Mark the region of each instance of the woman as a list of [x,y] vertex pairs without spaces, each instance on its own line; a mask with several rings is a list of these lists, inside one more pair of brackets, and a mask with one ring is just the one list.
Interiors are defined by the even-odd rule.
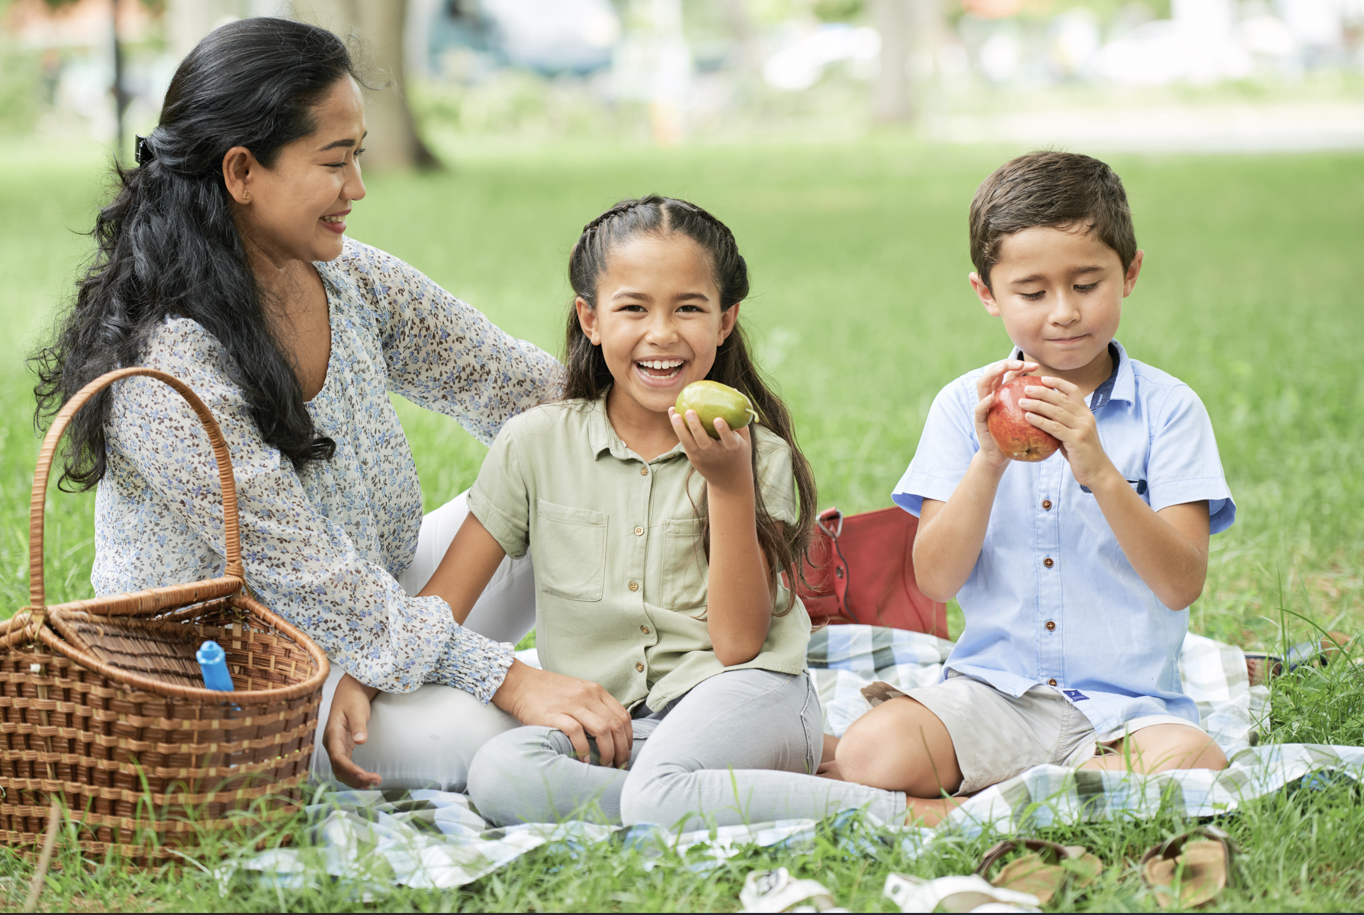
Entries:
[[[187,382],[214,412],[228,441],[237,479],[247,586],[267,605],[314,637],[334,662],[320,721],[342,672],[391,694],[374,705],[375,752],[350,755],[364,740],[366,721],[340,719],[325,741],[342,776],[362,766],[388,786],[462,788],[469,760],[484,740],[522,721],[629,740],[629,716],[598,685],[536,670],[514,660],[512,648],[455,623],[444,595],[422,589],[464,515],[461,500],[422,520],[417,475],[388,391],[455,418],[485,442],[514,414],[556,393],[562,369],[550,355],[510,337],[400,260],[344,237],[346,215],[365,195],[358,162],[365,133],[363,98],[345,45],[325,29],[262,17],[224,25],[205,38],[182,62],[168,90],[159,125],[138,147],[138,168],[119,172],[122,187],[96,220],[97,251],[53,346],[39,354],[38,412],[46,417],[91,379],[115,367],[138,364],[165,370]],[[222,575],[222,504],[210,448],[192,413],[169,388],[152,379],[124,379],[78,416],[69,433],[65,479],[80,487],[97,485],[94,584],[98,594],[118,593]],[[487,618],[521,620],[493,634],[512,641],[528,628],[534,605],[529,565],[504,564],[483,598]],[[315,771],[327,775],[326,753],[317,754]]]

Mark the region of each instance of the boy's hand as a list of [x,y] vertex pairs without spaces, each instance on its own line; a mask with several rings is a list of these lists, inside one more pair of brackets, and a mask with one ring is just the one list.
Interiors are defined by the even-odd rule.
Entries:
[[1104,450],[1097,431],[1096,419],[1076,385],[1068,381],[1049,376],[1038,378],[1038,385],[1028,385],[1025,390],[1027,397],[1019,401],[1029,422],[1060,440],[1062,451],[1078,484],[1095,490],[1106,476],[1117,475],[1116,469]]
[[695,410],[687,410],[684,418],[671,406],[667,412],[674,429],[691,463],[712,488],[726,490],[749,488],[753,486],[751,458],[751,440],[749,427],[732,431],[723,419],[717,418],[714,425],[720,434],[719,440],[709,437]]
[[1010,359],[989,366],[978,380],[977,387],[979,400],[974,412],[974,422],[982,458],[992,468],[1000,472],[1009,464],[1010,458],[999,449],[988,430],[986,419],[990,407],[994,404],[997,391],[1003,383],[1018,374],[1025,374],[1038,368],[1038,364]]

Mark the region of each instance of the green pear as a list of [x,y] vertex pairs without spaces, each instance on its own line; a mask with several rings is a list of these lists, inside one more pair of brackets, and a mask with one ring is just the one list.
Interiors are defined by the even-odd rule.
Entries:
[[759,418],[748,397],[736,389],[715,381],[704,380],[687,385],[679,395],[675,403],[676,412],[685,418],[686,410],[695,410],[703,426],[712,438],[719,439],[719,432],[715,429],[714,422],[716,418],[723,418],[732,430],[736,430]]

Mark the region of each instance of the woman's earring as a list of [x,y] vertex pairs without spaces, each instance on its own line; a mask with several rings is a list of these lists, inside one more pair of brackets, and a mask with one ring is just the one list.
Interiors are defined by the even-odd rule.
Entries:
[[245,191],[243,197],[243,203],[250,203],[250,191]]

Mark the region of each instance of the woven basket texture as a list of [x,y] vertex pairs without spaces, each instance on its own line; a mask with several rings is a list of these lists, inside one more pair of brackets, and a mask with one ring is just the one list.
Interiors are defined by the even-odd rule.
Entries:
[[[136,864],[180,859],[196,845],[198,830],[240,826],[297,807],[308,775],[327,660],[315,642],[252,598],[244,587],[235,490],[226,446],[209,411],[183,382],[153,369],[125,369],[103,376],[74,396],[58,415],[42,447],[35,476],[30,529],[30,603],[0,628],[0,842],[29,850],[40,842],[52,796],[57,796],[78,829],[82,851],[99,856],[114,850]],[[215,448],[224,503],[226,565],[224,577],[54,606],[45,604],[42,573],[43,509],[48,473],[60,434],[75,411],[113,382],[132,375],[152,376],[174,387],[198,414]],[[205,689],[193,651],[209,638],[222,646],[234,686],[232,693]]]

